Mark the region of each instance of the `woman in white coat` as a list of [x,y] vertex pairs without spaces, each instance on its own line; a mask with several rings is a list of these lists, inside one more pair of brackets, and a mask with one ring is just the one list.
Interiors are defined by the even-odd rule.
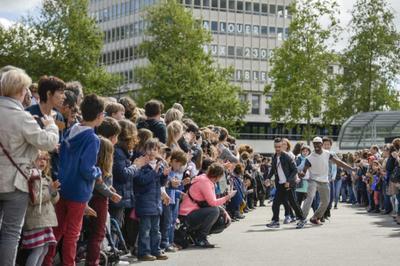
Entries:
[[[27,92],[28,88],[31,84],[31,79],[23,70],[8,68],[7,71],[1,71],[0,88],[0,141],[2,145],[19,167],[29,176],[29,169],[36,158],[38,154],[38,149],[47,151],[55,149],[59,138],[58,129],[51,117],[46,117],[41,120],[45,126],[42,130],[34,117],[24,110],[22,103]],[[15,264],[16,255],[18,243],[20,236],[28,203],[28,182],[11,162],[0,147],[0,257],[0,265],[6,266]]]

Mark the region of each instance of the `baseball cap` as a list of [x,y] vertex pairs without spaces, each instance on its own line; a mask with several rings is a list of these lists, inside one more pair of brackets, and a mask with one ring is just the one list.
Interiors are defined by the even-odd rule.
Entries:
[[315,137],[312,142],[315,143],[323,143],[322,138],[318,137]]

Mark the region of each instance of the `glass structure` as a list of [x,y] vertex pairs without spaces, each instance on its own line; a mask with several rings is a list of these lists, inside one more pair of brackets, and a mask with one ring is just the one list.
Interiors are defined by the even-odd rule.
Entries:
[[380,112],[368,112],[355,115],[351,117],[342,125],[338,139],[339,149],[344,150],[354,150],[366,148],[370,148],[372,144],[381,146],[389,142],[394,138],[400,136],[400,111],[382,111]]

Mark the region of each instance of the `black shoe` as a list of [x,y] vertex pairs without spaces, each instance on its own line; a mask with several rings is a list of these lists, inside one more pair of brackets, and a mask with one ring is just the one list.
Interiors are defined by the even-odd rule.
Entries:
[[270,222],[272,223],[267,224],[265,225],[269,228],[279,228],[280,226],[279,222],[275,221]]
[[320,222],[324,223],[326,218],[324,217],[323,216],[320,220]]
[[202,239],[204,240],[195,240],[195,246],[201,247],[204,248],[215,248],[215,245],[209,243],[207,239]]

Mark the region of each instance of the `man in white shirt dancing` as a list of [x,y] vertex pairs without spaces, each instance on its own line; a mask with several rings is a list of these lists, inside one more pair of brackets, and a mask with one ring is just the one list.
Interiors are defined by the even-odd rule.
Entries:
[[340,160],[335,156],[332,155],[329,151],[322,149],[323,142],[321,137],[315,137],[313,140],[314,151],[307,157],[303,171],[299,173],[299,177],[304,177],[305,173],[309,170],[310,176],[307,196],[302,209],[304,217],[307,217],[317,190],[320,196],[320,203],[318,208],[310,220],[311,223],[319,225],[322,224],[320,220],[323,216],[329,204],[330,197],[329,176],[329,165],[330,161],[346,169],[353,171],[356,170]]

